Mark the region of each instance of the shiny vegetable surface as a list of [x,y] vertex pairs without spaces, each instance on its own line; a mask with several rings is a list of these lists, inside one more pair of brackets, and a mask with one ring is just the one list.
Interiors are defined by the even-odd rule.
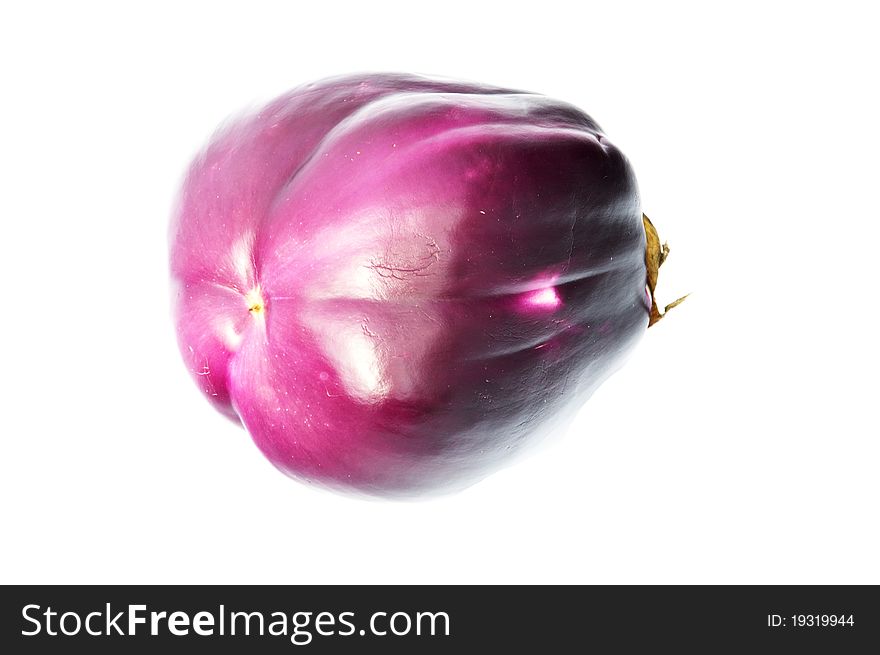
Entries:
[[646,237],[635,178],[625,157],[588,115],[571,105],[540,95],[468,83],[398,74],[337,77],[298,88],[220,130],[190,167],[170,229],[175,318],[181,353],[196,383],[218,410],[244,425],[261,451],[282,471],[304,481],[374,495],[406,496],[463,488],[500,466],[578,407],[617,366],[647,328],[652,297],[646,291]]

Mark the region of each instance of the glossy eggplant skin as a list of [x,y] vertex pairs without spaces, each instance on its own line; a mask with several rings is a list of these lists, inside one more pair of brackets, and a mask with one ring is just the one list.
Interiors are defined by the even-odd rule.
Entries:
[[262,452],[282,471],[303,481],[372,495],[409,496],[463,488],[500,466],[584,400],[619,364],[647,327],[645,238],[636,182],[628,161],[591,118],[573,106],[539,95],[467,83],[399,74],[336,77],[301,87],[223,128],[191,165],[170,230],[175,319],[181,352],[196,383],[220,411],[243,423]]

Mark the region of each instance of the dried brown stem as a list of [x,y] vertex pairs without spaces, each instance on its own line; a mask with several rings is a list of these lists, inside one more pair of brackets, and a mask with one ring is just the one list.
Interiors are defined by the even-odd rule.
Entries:
[[655,294],[659,273],[659,269],[666,260],[670,251],[667,243],[661,243],[656,229],[648,217],[643,214],[643,219],[647,240],[645,259],[647,274],[647,285],[652,304],[650,311],[649,328],[663,318],[669,310],[675,307],[685,300],[689,294],[681,297],[664,307],[661,313],[656,301]]

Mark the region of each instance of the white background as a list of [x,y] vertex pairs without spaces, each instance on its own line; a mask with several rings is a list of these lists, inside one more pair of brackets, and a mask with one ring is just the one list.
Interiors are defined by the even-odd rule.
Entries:
[[[737,583],[880,583],[878,396],[878,129],[876,17],[867,15],[868,3],[739,3],[725,12],[708,3],[493,3],[461,2],[264,3],[22,4],[0,16],[2,87],[0,134],[2,308],[0,582],[221,583],[438,582]],[[691,290],[692,297],[646,336],[626,366],[594,395],[565,439],[458,495],[424,502],[363,501],[309,489],[277,473],[241,430],[210,410],[179,362],[168,310],[166,228],[174,196],[188,161],[221,120],[303,82],[331,74],[367,70],[396,70],[453,76],[537,91],[573,102],[588,111],[631,159],[639,176],[644,206],[674,250],[660,280],[662,300]]]

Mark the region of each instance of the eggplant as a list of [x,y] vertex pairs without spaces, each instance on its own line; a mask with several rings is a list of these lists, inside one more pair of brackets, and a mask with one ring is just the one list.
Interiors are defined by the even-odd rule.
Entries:
[[592,118],[572,105],[542,95],[484,85],[403,74],[339,76],[300,87],[220,130],[189,168],[169,232],[175,320],[181,352],[194,381],[219,411],[242,423],[265,456],[282,472],[307,482],[368,495],[406,497],[461,489],[495,470],[564,421],[618,367],[659,313],[653,298],[656,270],[665,252],[643,218],[636,179],[629,161]]

